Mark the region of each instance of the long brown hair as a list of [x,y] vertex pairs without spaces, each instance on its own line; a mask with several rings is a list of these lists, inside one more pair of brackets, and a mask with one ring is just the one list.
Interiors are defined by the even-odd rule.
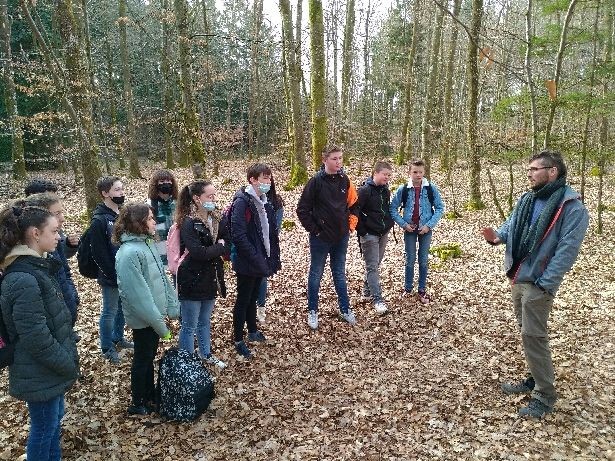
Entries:
[[213,184],[209,181],[201,180],[197,180],[182,188],[179,194],[178,202],[176,206],[175,221],[178,227],[181,227],[185,218],[191,214],[193,203],[192,197],[195,195],[201,195],[206,187]]
[[144,203],[137,202],[133,202],[125,205],[121,210],[114,224],[113,229],[112,242],[116,244],[121,243],[121,238],[122,234],[127,233],[138,235],[149,235],[147,221],[149,216],[149,212],[154,210],[150,206]]
[[170,180],[172,183],[172,188],[171,197],[175,200],[177,200],[178,194],[178,187],[176,179],[173,175],[169,170],[162,169],[156,171],[151,178],[148,185],[148,196],[151,201],[155,200],[159,197],[159,193],[157,189],[158,181],[166,181]]

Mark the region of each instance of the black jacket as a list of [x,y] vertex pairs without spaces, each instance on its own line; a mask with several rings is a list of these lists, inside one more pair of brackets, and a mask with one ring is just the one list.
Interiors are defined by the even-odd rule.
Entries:
[[234,246],[232,258],[233,268],[237,274],[254,277],[268,277],[274,274],[281,268],[279,239],[273,207],[268,201],[264,206],[267,216],[269,228],[270,255],[267,257],[262,231],[262,227],[256,206],[253,202],[254,198],[242,189],[236,193],[233,201],[231,217],[231,238]]
[[[59,270],[59,263],[55,259],[25,255],[17,257],[9,266],[13,272],[8,273],[2,281],[0,303],[3,319],[6,325],[10,341],[15,343],[14,363],[9,367],[9,394],[20,400],[39,402],[47,401],[65,393],[75,382],[79,374],[79,362],[70,313],[65,303],[58,283],[53,275]],[[25,272],[19,272],[19,268],[24,266],[37,273],[38,277]]]
[[117,287],[117,277],[115,269],[115,255],[119,247],[111,243],[111,237],[113,230],[113,226],[118,214],[103,203],[99,203],[94,211],[91,226],[91,237],[92,255],[99,269],[99,274],[97,280],[100,285]]
[[206,225],[201,220],[185,217],[180,230],[180,239],[182,247],[188,250],[188,254],[178,269],[177,276],[178,296],[180,300],[207,300],[214,299],[219,295],[226,298],[226,287],[224,279],[224,268],[221,256],[230,253],[230,239],[227,228],[226,220],[224,216],[219,224],[217,240],[224,240],[224,244],[214,242],[211,233]]
[[363,236],[367,234],[381,236],[388,232],[393,226],[394,222],[390,214],[390,191],[386,185],[377,186],[371,178],[366,181],[364,185],[358,189],[358,218],[357,231],[358,235]]
[[352,230],[349,221],[350,214],[357,215],[357,204],[348,205],[349,198],[356,194],[354,187],[345,173],[327,174],[322,167],[308,182],[304,188],[296,209],[297,216],[305,229],[325,241],[331,243],[335,243],[339,241]]

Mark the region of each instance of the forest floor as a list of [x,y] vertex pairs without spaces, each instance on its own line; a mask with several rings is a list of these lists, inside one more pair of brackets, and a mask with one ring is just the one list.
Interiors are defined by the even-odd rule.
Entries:
[[[510,300],[510,289],[502,270],[503,248],[487,246],[478,232],[486,225],[498,226],[501,220],[491,202],[485,211],[462,211],[460,205],[467,195],[464,165],[458,166],[453,187],[447,186],[439,171],[432,175],[450,210],[455,200],[463,216],[455,220],[442,219],[434,231],[432,245],[459,242],[463,255],[443,262],[434,256],[430,260],[429,291],[434,299],[428,307],[413,298],[403,298],[404,250],[400,231],[390,240],[380,273],[390,311],[381,317],[359,299],[364,267],[355,238],[350,239],[347,268],[350,295],[359,323],[353,328],[339,319],[330,273],[325,272],[320,299],[320,327],[313,333],[306,324],[306,278],[309,262],[307,235],[300,226],[281,232],[283,269],[271,279],[266,324],[261,327],[269,341],[254,348],[255,356],[249,363],[237,359],[231,342],[234,277],[229,269],[226,274],[230,296],[218,300],[212,321],[213,351],[229,365],[224,371],[215,370],[217,395],[206,414],[191,424],[167,423],[155,417],[127,417],[126,409],[130,401],[130,352],[123,350],[121,366],[114,366],[102,359],[98,347],[99,286],[74,272],[82,303],[76,328],[83,338],[78,345],[85,379],[67,393],[62,442],[65,460],[370,460],[541,459],[615,459],[615,213],[605,212],[604,235],[595,234],[597,181],[589,177],[587,196],[591,214],[590,227],[579,257],[557,295],[550,324],[559,398],[555,412],[541,421],[520,419],[516,411],[528,398],[502,395],[499,382],[521,378],[526,370]],[[7,395],[7,372],[0,373],[0,460],[22,459],[29,425],[26,406]],[[83,192],[65,175],[50,173],[43,176],[59,181],[67,210],[67,231],[80,231],[77,217],[84,209]],[[225,205],[245,179],[246,161],[223,163],[222,174],[213,180]],[[126,180],[127,198],[142,201],[146,196],[147,180]],[[294,221],[299,191],[282,192],[286,201],[285,218]],[[348,166],[349,175],[359,183],[368,175],[369,164]],[[493,169],[503,203],[508,185],[507,171]],[[515,200],[528,185],[519,164],[514,187]],[[4,199],[24,186],[7,179],[2,185]],[[612,177],[606,187],[605,204],[615,205],[615,190]],[[282,164],[274,170],[279,184],[288,179]],[[187,170],[176,170],[181,185],[190,180]],[[405,173],[397,167],[392,183],[400,183]],[[485,180],[483,196],[488,203],[491,196]],[[143,165],[144,176],[153,172],[153,164]]]

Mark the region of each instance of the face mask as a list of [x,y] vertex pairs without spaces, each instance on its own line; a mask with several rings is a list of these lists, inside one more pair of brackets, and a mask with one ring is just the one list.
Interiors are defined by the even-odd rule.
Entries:
[[118,205],[122,205],[123,204],[125,200],[125,196],[120,196],[116,197],[111,197],[112,202]]
[[269,184],[263,184],[259,183],[258,187],[259,191],[263,194],[267,194],[269,191],[271,187],[271,185]]
[[214,211],[216,207],[215,203],[213,202],[204,202],[202,205],[204,210],[208,212]]
[[162,193],[163,194],[171,194],[173,190],[173,185],[169,183],[165,183],[161,184],[158,184],[157,187],[158,192]]

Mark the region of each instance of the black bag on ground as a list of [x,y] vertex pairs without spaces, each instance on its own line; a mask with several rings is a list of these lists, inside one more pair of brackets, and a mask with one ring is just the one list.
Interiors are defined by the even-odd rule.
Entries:
[[184,350],[173,347],[165,352],[160,362],[157,387],[159,410],[159,415],[170,420],[191,421],[199,417],[208,407],[215,395],[214,390],[214,381],[211,375],[203,365],[198,357]]

